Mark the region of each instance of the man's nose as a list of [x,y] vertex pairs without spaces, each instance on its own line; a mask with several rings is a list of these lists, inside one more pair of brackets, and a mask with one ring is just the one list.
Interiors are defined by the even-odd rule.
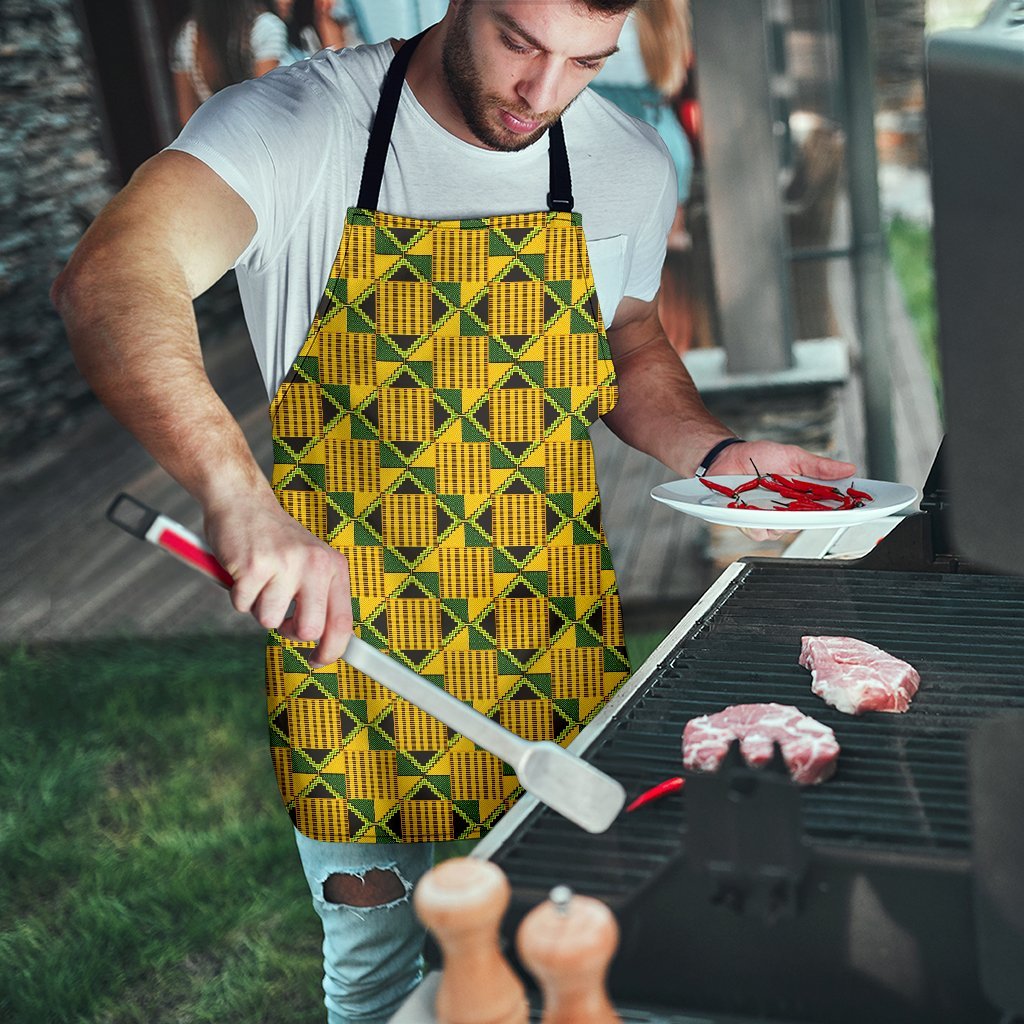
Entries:
[[543,114],[557,110],[560,81],[560,69],[551,62],[538,62],[520,81],[517,92],[519,96],[534,114]]

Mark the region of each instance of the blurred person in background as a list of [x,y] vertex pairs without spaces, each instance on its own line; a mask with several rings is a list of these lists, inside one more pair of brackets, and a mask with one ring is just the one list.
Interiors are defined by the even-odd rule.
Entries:
[[591,85],[592,89],[613,102],[627,113],[654,126],[668,148],[676,169],[680,204],[685,203],[689,195],[693,166],[693,154],[689,141],[676,113],[676,104],[685,84],[692,57],[692,38],[688,0],[645,0],[634,8],[624,24],[618,52],[612,55]]
[[693,60],[692,35],[688,0],[644,0],[632,9],[620,33],[619,50],[609,58],[591,85],[592,89],[631,115],[653,126],[668,149],[675,167],[678,191],[678,205],[670,232],[659,303],[661,320],[674,349],[681,353],[690,347],[694,330],[690,299],[685,279],[684,254],[691,244],[685,227],[684,206],[689,198],[694,166],[694,151],[677,111]]
[[277,13],[287,26],[289,62],[294,62],[311,56],[325,48],[340,49],[354,43],[348,26],[351,20],[344,0],[276,0],[275,5]]
[[447,0],[335,0],[336,10],[345,13],[350,19],[350,35],[359,43],[375,43],[390,38],[408,38],[442,19],[448,6]]
[[284,22],[269,10],[263,0],[193,0],[191,14],[176,35],[172,48],[171,65],[180,124],[184,125],[200,105],[223,88],[251,78],[259,77],[282,64],[288,63],[288,33]]

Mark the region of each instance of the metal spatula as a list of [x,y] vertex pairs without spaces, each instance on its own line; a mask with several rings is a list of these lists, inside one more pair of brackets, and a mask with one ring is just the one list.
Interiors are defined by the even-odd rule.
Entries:
[[[625,790],[618,782],[551,741],[526,741],[354,635],[341,658],[510,765],[526,791],[589,833],[605,832],[625,804]],[[159,547],[209,576],[221,585],[230,588],[232,579],[203,540],[181,525],[126,494],[120,494],[107,511],[108,519],[128,532]]]

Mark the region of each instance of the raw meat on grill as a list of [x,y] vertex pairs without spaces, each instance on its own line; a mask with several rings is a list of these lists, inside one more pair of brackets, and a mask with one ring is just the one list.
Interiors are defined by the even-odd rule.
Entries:
[[842,713],[858,715],[867,711],[876,711],[898,713],[906,711],[919,686],[920,676],[911,665],[868,643],[849,637],[823,636],[803,636],[799,664],[812,672],[811,690]]
[[760,767],[769,762],[773,754],[773,742],[778,741],[791,778],[799,784],[814,784],[822,782],[834,773],[840,749],[832,730],[792,706],[773,703],[732,705],[719,712],[690,720],[683,729],[683,763],[686,768],[699,771],[716,771],[733,740],[739,739],[741,752],[749,766]]

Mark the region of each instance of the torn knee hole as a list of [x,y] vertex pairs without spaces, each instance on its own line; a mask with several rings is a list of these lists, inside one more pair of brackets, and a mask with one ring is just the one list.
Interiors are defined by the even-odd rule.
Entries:
[[394,870],[371,869],[362,876],[336,873],[328,876],[323,885],[323,895],[327,902],[355,907],[370,907],[383,905],[396,901],[406,895],[405,885]]

